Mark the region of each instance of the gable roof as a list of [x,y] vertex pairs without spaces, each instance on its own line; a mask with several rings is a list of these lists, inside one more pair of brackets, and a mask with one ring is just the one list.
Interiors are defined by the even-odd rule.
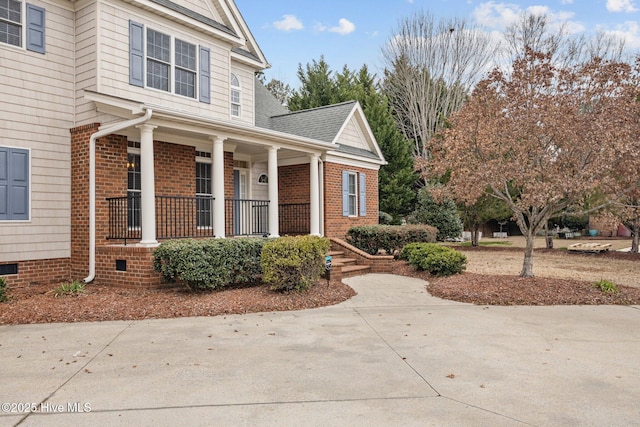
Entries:
[[[383,156],[361,108],[357,101],[351,101],[310,109],[291,112],[276,99],[273,94],[256,78],[255,91],[255,126],[263,128],[336,145],[333,151],[350,156],[354,156],[379,162],[384,162]],[[370,147],[370,150],[339,143],[339,139],[347,125],[353,119],[357,123],[365,140],[364,144]]]
[[163,6],[173,11],[184,15],[196,20],[213,28],[215,28],[228,34],[233,36],[238,37],[238,34],[230,28],[210,18],[193,11],[190,9],[179,4],[175,3],[170,0],[149,0],[152,2]]

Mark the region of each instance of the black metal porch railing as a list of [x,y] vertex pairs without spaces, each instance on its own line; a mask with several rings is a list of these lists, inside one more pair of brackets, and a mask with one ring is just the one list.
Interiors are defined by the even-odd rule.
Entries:
[[[168,196],[155,196],[156,222],[156,239],[163,239],[198,237],[214,237],[213,222],[213,198],[209,196],[183,197]],[[130,240],[141,239],[141,199],[139,195],[132,196],[107,198],[108,210],[108,229],[107,240],[123,240],[125,244]]]
[[310,203],[291,203],[289,204],[279,204],[279,231],[281,235],[302,235],[310,233]]
[[269,200],[234,199],[225,199],[226,236],[243,236],[268,235],[268,214]]
[[[213,197],[207,196],[186,197],[168,196],[155,196],[156,239],[164,239],[204,237],[214,237],[213,220]],[[269,200],[225,199],[226,234],[228,236],[260,236],[269,234]],[[131,196],[107,198],[108,210],[108,225],[107,240],[123,240],[125,245],[130,240],[139,240],[141,236],[141,198],[138,194]],[[279,230],[281,235],[309,234],[310,230],[310,203],[305,203],[279,204]]]

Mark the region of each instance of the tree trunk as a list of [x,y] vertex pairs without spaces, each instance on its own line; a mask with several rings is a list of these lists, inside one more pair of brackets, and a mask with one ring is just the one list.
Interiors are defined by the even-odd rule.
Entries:
[[551,235],[549,233],[548,227],[546,224],[544,228],[545,232],[545,237],[546,245],[546,249],[553,249],[553,239]]
[[471,234],[472,234],[472,246],[475,247],[479,246],[479,229],[478,227],[474,227]]
[[640,219],[636,218],[633,223],[632,226],[632,237],[633,235],[632,242],[631,253],[639,253],[640,239]]
[[535,235],[530,232],[524,236],[526,241],[524,260],[522,269],[520,273],[520,277],[533,277],[533,254]]

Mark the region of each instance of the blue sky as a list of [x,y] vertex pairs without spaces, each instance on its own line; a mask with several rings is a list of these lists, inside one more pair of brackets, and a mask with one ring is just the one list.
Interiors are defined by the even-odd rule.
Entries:
[[276,78],[297,88],[299,82],[296,74],[299,62],[304,66],[323,55],[333,71],[340,71],[345,64],[354,72],[366,63],[372,73],[380,74],[383,64],[381,60],[381,48],[398,26],[399,20],[411,16],[416,12],[423,11],[431,13],[437,18],[459,17],[480,25],[490,32],[500,32],[524,11],[545,12],[553,24],[564,22],[572,33],[592,33],[597,29],[624,37],[629,51],[640,52],[640,0],[554,0],[522,1],[516,0],[509,2],[474,0],[234,0],[272,67],[265,73],[268,79]]

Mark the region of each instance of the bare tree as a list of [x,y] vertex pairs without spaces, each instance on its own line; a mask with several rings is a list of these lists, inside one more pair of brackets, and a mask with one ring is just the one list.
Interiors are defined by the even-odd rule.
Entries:
[[437,131],[443,126],[445,118],[461,107],[476,82],[490,70],[497,48],[490,35],[460,19],[455,18],[436,21],[432,14],[418,13],[401,21],[382,51],[385,64],[384,89],[393,107],[398,125],[406,138],[414,141],[414,155],[427,158],[426,144]]
[[554,63],[562,67],[589,62],[593,57],[615,61],[623,61],[625,43],[623,39],[600,31],[588,37],[583,34],[570,34],[566,23],[562,23],[556,26],[550,25],[548,15],[523,12],[517,21],[506,28],[504,35],[505,42],[503,52],[509,64],[513,60],[524,57],[525,53],[528,49],[550,55]]

